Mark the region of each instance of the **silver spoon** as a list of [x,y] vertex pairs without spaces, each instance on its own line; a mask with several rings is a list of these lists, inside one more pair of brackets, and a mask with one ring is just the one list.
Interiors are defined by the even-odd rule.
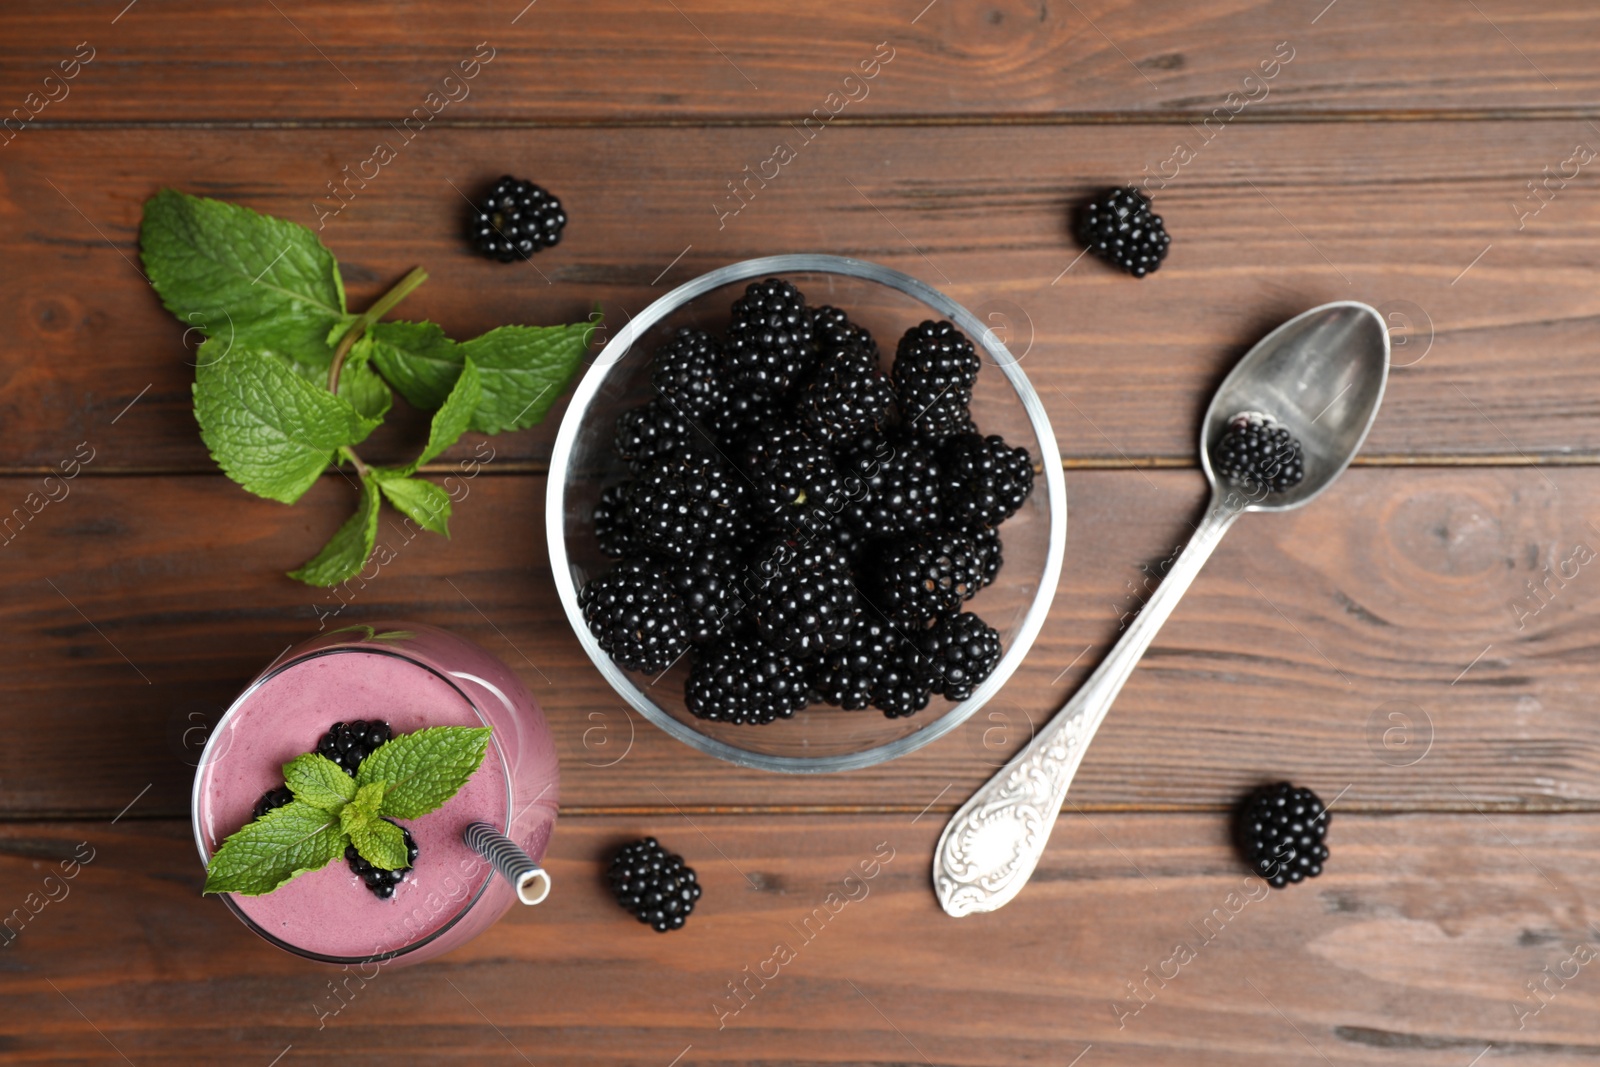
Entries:
[[[1335,302],[1311,309],[1281,325],[1248,352],[1219,387],[1204,418],[1199,444],[1201,464],[1212,489],[1211,505],[1181,555],[1115,647],[1051,722],[954,815],[939,840],[933,863],[934,887],[943,909],[952,916],[997,910],[1017,896],[1035,869],[1086,749],[1133,669],[1229,527],[1244,511],[1281,512],[1301,507],[1326,490],[1357,454],[1376,416],[1384,391],[1391,354],[1386,322],[1373,307],[1357,302]],[[1275,419],[1301,442],[1305,476],[1299,484],[1281,493],[1249,492],[1218,482],[1210,457],[1235,415],[1259,412]]]

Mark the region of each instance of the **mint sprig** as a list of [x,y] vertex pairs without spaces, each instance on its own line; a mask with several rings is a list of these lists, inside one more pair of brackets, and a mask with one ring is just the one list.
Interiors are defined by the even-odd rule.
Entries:
[[[434,324],[382,320],[429,275],[415,268],[362,314],[349,313],[337,260],[310,229],[236,205],[164,189],[146,202],[140,238],[144,268],[166,308],[207,337],[196,358],[195,416],[212,457],[229,477],[257,495],[292,505],[331,464],[350,465],[362,494],[356,513],[314,558],[289,575],[312,585],[331,586],[355,576],[373,551],[381,498],[428,530],[448,536],[450,498],[440,487],[415,476],[469,430],[492,434],[538,424],[569,382],[586,352],[599,319],[552,327],[504,326],[458,344]],[[354,450],[381,422],[392,406],[394,390],[416,408],[435,411],[427,443],[412,463],[390,468],[368,466]]]
[[302,754],[283,766],[285,783],[296,799],[248,823],[226,839],[211,858],[203,892],[260,895],[271,892],[300,874],[326,866],[353,844],[361,858],[385,870],[400,870],[409,862],[403,832],[389,818],[415,819],[434,811],[456,794],[483,762],[491,728],[435,727],[396,737],[374,750],[363,762],[354,780],[336,764],[317,753]]

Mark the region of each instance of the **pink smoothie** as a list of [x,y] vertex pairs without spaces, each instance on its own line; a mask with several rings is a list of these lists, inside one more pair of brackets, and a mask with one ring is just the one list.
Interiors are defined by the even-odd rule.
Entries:
[[427,959],[466,941],[495,921],[515,899],[509,885],[460,839],[465,826],[479,820],[506,832],[537,860],[543,855],[555,818],[558,795],[555,749],[542,715],[516,675],[482,649],[443,631],[415,624],[389,624],[316,638],[290,653],[249,687],[219,724],[202,759],[195,786],[195,828],[203,859],[249,819],[261,794],[282,784],[282,764],[315,748],[318,738],[337,720],[386,720],[397,735],[433,726],[491,726],[494,732],[482,766],[453,798],[433,813],[404,823],[419,845],[419,860],[391,899],[380,899],[366,889],[342,858],[261,897],[228,896],[231,906],[259,933],[293,952],[342,964],[397,952],[394,964]]

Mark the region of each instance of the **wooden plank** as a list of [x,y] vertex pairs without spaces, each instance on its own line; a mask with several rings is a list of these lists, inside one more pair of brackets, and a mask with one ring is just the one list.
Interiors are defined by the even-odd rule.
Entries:
[[[950,810],[1019,747],[1099,661],[1203,508],[1202,481],[1194,471],[1070,472],[1068,559],[1051,617],[1023,668],[989,707],[951,735],[888,767],[803,779],[741,770],[698,754],[627,713],[584,656],[555,600],[542,541],[542,477],[479,475],[453,517],[454,541],[404,533],[391,518],[380,527],[397,557],[366,585],[338,594],[306,588],[281,576],[314,552],[352,508],[351,489],[329,477],[294,509],[254,499],[220,478],[81,478],[0,550],[1,621],[11,643],[0,663],[0,787],[10,816],[114,815],[144,790],[138,812],[169,817],[186,812],[197,722],[219,713],[249,678],[328,615],[333,625],[409,617],[458,629],[513,664],[548,711],[563,761],[563,802],[579,807],[819,805]],[[1130,681],[1082,769],[1071,802],[1091,807],[1223,806],[1256,781],[1284,776],[1312,781],[1352,809],[1594,808],[1600,804],[1596,694],[1594,554],[1600,544],[1600,470],[1573,467],[1542,472],[1513,469],[1353,470],[1326,496],[1298,514],[1242,518]],[[21,502],[36,480],[0,479],[6,502]]]
[[[13,908],[53,893],[1,953],[0,984],[10,1010],[0,1017],[0,1041],[9,1062],[271,1062],[330,1064],[385,1054],[442,1063],[637,1064],[706,1063],[1021,1065],[1080,1063],[1238,1065],[1316,1063],[1461,1067],[1492,1044],[1491,1062],[1542,1065],[1581,1063],[1600,1053],[1600,993],[1574,946],[1593,954],[1600,816],[1497,817],[1491,827],[1477,814],[1377,817],[1342,814],[1335,808],[1327,873],[1306,885],[1271,893],[1231,856],[1222,814],[1065,815],[1031,885],[1002,912],[952,921],[939,912],[927,880],[938,820],[908,816],[767,818],[654,816],[563,819],[547,860],[555,888],[547,904],[510,913],[490,934],[427,966],[353,977],[309,966],[254,939],[218,902],[199,900],[201,873],[185,822],[6,825],[0,828],[0,901]],[[695,867],[706,891],[684,931],[663,937],[641,927],[609,901],[601,876],[609,850],[642,833],[656,833]],[[70,882],[44,880],[83,841],[95,852]],[[1547,980],[1542,1001],[1527,986]]]
[[[1600,239],[1600,199],[1576,187],[1561,193],[1519,232],[1511,204],[1546,163],[1557,165],[1586,133],[1581,122],[1248,126],[1227,130],[1157,199],[1176,237],[1168,266],[1139,283],[1079,254],[1065,230],[1068,206],[1094,188],[1166,157],[1175,139],[1197,140],[1188,126],[831,130],[721,228],[715,206],[730,197],[724,183],[762,160],[789,129],[672,130],[432,131],[398,159],[322,230],[344,265],[353,307],[362,308],[418,262],[434,275],[402,308],[464,337],[504,323],[579,320],[598,299],[617,325],[675,284],[727,262],[778,252],[826,250],[885,262],[932,281],[1006,333],[1048,406],[1065,456],[1118,465],[1143,457],[1192,462],[1194,428],[1211,388],[1244,349],[1282,318],[1329,299],[1365,298],[1408,327],[1369,455],[1592,458],[1600,453],[1600,415],[1589,402],[1596,345],[1592,250]],[[11,468],[53,466],[83,440],[108,441],[99,468],[211,470],[190,416],[191,350],[134,267],[140,203],[167,182],[312,224],[324,182],[392,131],[41,131],[0,154],[0,259],[20,266],[0,307],[0,415],[7,428],[0,459]],[[505,266],[471,257],[456,236],[464,206],[456,192],[506,168],[532,174],[568,200],[572,219],[565,242],[532,265]],[[366,449],[377,460],[414,455],[426,424],[402,413]],[[537,464],[547,457],[561,405],[546,425],[495,444],[504,459]]]
[[[500,4],[470,12],[441,0],[408,4],[381,17],[327,0],[252,6],[219,23],[201,0],[141,6],[72,1],[8,12],[0,57],[0,102],[36,122],[399,119],[425,106],[441,121],[615,122],[797,117],[832,108],[845,118],[1206,114],[1234,93],[1255,99],[1247,113],[1466,112],[1587,108],[1600,88],[1587,47],[1600,33],[1593,6],[1570,0],[1525,7],[1502,0],[1471,6],[1437,0],[1398,5],[1265,1],[1198,4],[1093,0],[1061,5],[1006,0],[978,5],[907,0],[849,8],[722,0],[643,6],[621,0]],[[469,81],[443,82],[476,55],[494,57]],[[93,59],[69,80],[44,81],[78,53]],[[875,55],[891,57],[866,81],[858,77]],[[1276,55],[1293,57],[1288,67],[1261,67]],[[1277,76],[1265,83],[1243,80],[1266,69]]]

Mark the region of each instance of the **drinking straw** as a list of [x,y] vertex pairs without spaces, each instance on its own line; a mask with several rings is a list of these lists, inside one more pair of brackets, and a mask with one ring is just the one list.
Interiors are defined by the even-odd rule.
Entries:
[[545,899],[550,889],[550,879],[547,873],[516,843],[486,823],[474,822],[465,828],[463,839],[468,846],[491,863],[514,888],[520,901],[526,905],[536,905]]

